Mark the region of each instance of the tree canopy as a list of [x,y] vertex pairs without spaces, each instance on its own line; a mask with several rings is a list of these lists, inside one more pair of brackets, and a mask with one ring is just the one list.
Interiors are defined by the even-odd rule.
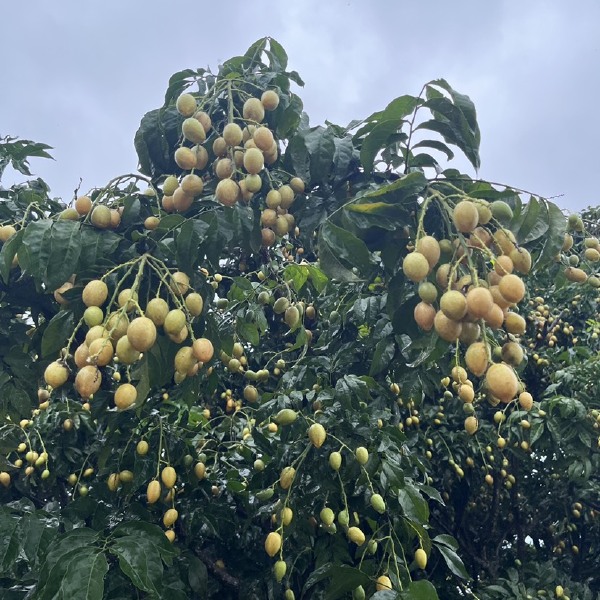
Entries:
[[[529,192],[474,178],[446,165],[460,151],[478,170],[480,134],[473,102],[442,79],[426,82],[418,96],[402,95],[367,117],[344,125],[311,125],[296,90],[304,84],[275,39],[263,38],[217,70],[183,70],[170,78],[163,106],[143,116],[135,140],[140,172],[122,175],[67,202],[51,198],[47,184],[35,177],[0,191],[0,587],[10,599],[248,598],[401,599],[599,598],[600,511],[598,358],[600,327],[596,270],[600,255],[595,210],[567,217],[554,203]],[[0,140],[0,176],[8,165],[29,177],[29,160],[49,156],[47,145],[8,137]]]

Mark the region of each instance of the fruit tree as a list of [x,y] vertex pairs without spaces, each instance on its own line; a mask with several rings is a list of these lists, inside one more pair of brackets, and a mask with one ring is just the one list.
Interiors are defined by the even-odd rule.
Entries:
[[[600,401],[597,391],[600,324],[596,270],[600,255],[594,212],[568,217],[551,201],[507,186],[475,179],[445,165],[458,150],[478,169],[480,134],[472,101],[441,79],[425,84],[418,96],[402,95],[366,118],[347,125],[311,125],[295,90],[303,83],[277,41],[266,37],[213,72],[205,69],[180,71],[170,79],[163,106],[144,115],[135,137],[140,172],[115,177],[103,187],[79,191],[69,204],[52,198],[44,181],[32,178],[0,191],[0,587],[10,599],[248,598],[323,599],[598,598]],[[29,159],[48,156],[47,145],[6,137],[0,141],[0,174],[8,164],[29,177]]]

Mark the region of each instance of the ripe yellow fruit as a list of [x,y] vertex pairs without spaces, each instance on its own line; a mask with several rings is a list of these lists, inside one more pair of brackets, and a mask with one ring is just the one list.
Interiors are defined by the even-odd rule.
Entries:
[[209,362],[212,358],[214,354],[214,348],[212,343],[209,339],[205,338],[199,338],[194,341],[192,346],[194,354],[197,360],[203,363]]
[[149,449],[149,445],[147,441],[145,440],[140,440],[137,445],[136,448],[137,455],[144,456],[148,453]]
[[384,513],[386,509],[386,505],[381,495],[376,493],[371,496],[370,503],[374,510],[380,514]]
[[236,123],[229,123],[224,127],[222,136],[228,146],[232,147],[241,145],[243,136],[241,127]]
[[88,399],[99,390],[102,380],[102,375],[98,368],[94,366],[85,366],[78,371],[75,380],[75,388],[83,399]]
[[206,134],[202,125],[198,120],[192,117],[184,119],[182,126],[182,133],[185,138],[186,139],[195,144],[200,144],[206,140]]
[[477,205],[470,201],[466,200],[463,200],[454,207],[453,216],[453,221],[458,231],[465,233],[472,232],[477,227],[479,220],[479,213],[477,209]]
[[200,462],[197,462],[194,468],[194,473],[196,477],[200,480],[204,479],[204,478],[206,474],[206,467],[204,463]]
[[170,527],[175,523],[178,518],[178,511],[173,508],[169,508],[165,513],[163,517],[163,523],[165,527]]
[[186,170],[190,170],[195,168],[197,159],[196,155],[197,154],[187,147],[180,147],[175,151],[174,155],[174,159],[176,163],[181,169]]
[[487,371],[486,376],[486,381],[488,389],[492,395],[504,403],[508,403],[513,400],[517,393],[519,385],[518,380],[513,368],[504,363],[498,363],[490,366]]
[[90,327],[99,325],[103,322],[104,318],[104,313],[100,307],[94,306],[89,306],[84,312],[83,318],[86,324]]
[[147,500],[148,504],[153,504],[157,502],[160,497],[161,491],[161,487],[160,482],[156,480],[152,480],[147,487]]
[[182,116],[187,117],[191,117],[196,111],[197,106],[195,97],[188,93],[183,93],[177,98],[176,105],[176,109]]
[[578,283],[582,283],[586,281],[588,276],[582,269],[574,267],[568,267],[564,272],[565,276],[569,281]]
[[292,522],[293,518],[293,511],[290,507],[286,507],[281,510],[279,517],[280,522],[285,526],[287,526]]
[[366,539],[365,535],[361,529],[355,526],[348,528],[347,534],[348,538],[354,543],[359,546],[361,546],[365,543]]
[[493,296],[487,288],[481,287],[470,288],[466,295],[467,313],[474,319],[479,319],[484,317],[491,309],[494,302]]
[[493,329],[499,329],[504,321],[505,316],[503,311],[501,307],[496,303],[494,303],[489,313],[485,315],[484,320],[489,327]]
[[44,375],[44,379],[47,385],[51,386],[53,388],[57,388],[64,384],[68,380],[69,372],[65,365],[57,361],[56,361],[49,364],[45,370]]
[[240,189],[238,184],[231,179],[222,179],[217,185],[215,192],[215,196],[218,201],[225,206],[231,207],[236,203],[240,194]]
[[517,275],[509,274],[502,277],[498,286],[501,294],[508,302],[517,304],[525,297],[525,286],[522,280]]
[[441,310],[436,313],[434,320],[434,327],[438,335],[444,340],[448,342],[455,342],[459,337],[462,331],[462,323],[448,318]]
[[149,301],[146,307],[145,316],[151,320],[156,326],[162,326],[169,311],[168,303],[163,298],[156,297]]
[[293,467],[288,466],[283,468],[281,472],[279,482],[281,487],[285,490],[289,489],[293,482],[295,477],[296,471]]
[[119,362],[127,365],[132,364],[137,361],[140,357],[140,352],[133,347],[130,342],[128,338],[124,336],[117,341],[115,353],[119,360]]
[[177,476],[175,469],[171,465],[163,468],[161,472],[161,479],[165,486],[169,489],[173,488],[176,482]]
[[269,151],[273,144],[274,140],[273,134],[269,128],[264,126],[256,128],[253,135],[253,139],[256,146],[259,150],[265,152]]
[[414,317],[415,321],[422,329],[426,331],[430,331],[434,325],[434,321],[436,313],[436,309],[432,305],[422,301],[417,304],[414,309]]
[[501,356],[503,361],[510,365],[515,367],[519,366],[522,362],[524,358],[524,354],[523,349],[521,345],[515,342],[510,341],[506,343],[502,346]]
[[135,402],[137,398],[137,390],[132,384],[126,383],[121,385],[116,389],[114,397],[114,401],[116,406],[118,410],[125,410],[131,407]]
[[129,288],[127,288],[120,291],[117,298],[118,304],[120,308],[124,308],[128,312],[133,310],[136,308],[136,304],[138,300],[138,293]]
[[368,450],[364,447],[361,446],[356,449],[355,454],[356,459],[359,464],[364,465],[368,462],[369,458],[369,454]]
[[170,543],[172,543],[175,541],[176,537],[174,530],[170,529],[166,531],[165,530],[165,535]]
[[308,435],[310,440],[314,447],[319,448],[323,445],[327,436],[325,428],[319,423],[314,423],[309,427],[308,431]]
[[0,471],[0,484],[7,488],[10,486],[11,480],[10,474],[6,472],[2,471],[1,473]]
[[[519,248],[515,247],[511,252],[509,256],[513,263],[515,270],[521,273],[526,274],[530,272],[532,264],[532,258],[529,252],[524,248]],[[599,259],[600,258],[600,254],[598,254]]]
[[75,209],[79,215],[85,216],[91,211],[92,207],[92,200],[87,196],[79,196],[76,200],[74,205]]
[[467,314],[467,301],[464,295],[460,292],[456,290],[452,290],[444,293],[440,299],[440,309],[445,315],[445,316],[454,321],[459,321]]
[[175,294],[184,295],[188,292],[189,288],[190,281],[189,277],[186,273],[179,271],[175,271],[171,276],[170,288]]
[[415,551],[415,561],[418,567],[418,568],[423,570],[426,568],[428,559],[427,554],[422,548],[420,548]]
[[389,577],[385,575],[380,575],[376,580],[376,591],[381,591],[392,590],[392,583]]
[[243,118],[248,121],[253,121],[259,123],[263,121],[265,114],[265,110],[263,105],[261,101],[257,98],[250,98],[244,103],[242,111]]
[[251,174],[257,174],[263,169],[264,165],[264,157],[261,151],[257,148],[250,148],[245,151],[243,161],[244,168]]
[[195,368],[197,364],[197,361],[195,357],[191,346],[184,346],[177,351],[174,360],[174,366],[177,373],[191,376],[195,374]]
[[185,300],[185,304],[187,309],[192,316],[198,316],[202,313],[203,307],[203,299],[201,295],[195,292],[188,295]]
[[488,350],[486,344],[483,342],[475,342],[468,347],[465,356],[465,363],[470,372],[477,376],[481,376],[486,372],[489,363]]
[[82,294],[82,300],[87,307],[93,307],[91,306],[100,307],[105,302],[108,296],[108,287],[105,282],[98,280],[91,280],[84,288]]
[[188,174],[182,179],[181,184],[181,188],[185,194],[195,197],[200,195],[204,188],[204,184],[202,178],[195,174]]
[[136,317],[129,325],[127,331],[127,337],[132,347],[140,352],[146,352],[154,345],[157,333],[155,324],[148,317]]
[[282,539],[280,534],[276,532],[270,532],[267,536],[265,543],[265,550],[268,555],[272,558],[280,551],[282,543]]
[[530,411],[533,406],[533,396],[528,392],[522,392],[519,396],[518,400],[520,405],[522,409],[526,411]]
[[475,434],[478,428],[478,421],[476,417],[471,415],[466,418],[464,424],[465,429],[469,435],[471,435]]
[[91,364],[98,366],[106,366],[112,359],[114,352],[112,344],[107,338],[100,338],[93,341],[90,345],[88,351],[88,359]]
[[292,423],[296,420],[298,415],[297,412],[292,409],[281,409],[273,418],[276,423],[280,425],[288,425]]
[[408,254],[403,261],[402,268],[407,278],[416,283],[418,283],[426,277],[430,270],[429,262],[423,254],[415,251]]
[[524,318],[520,315],[516,313],[512,312],[507,312],[504,323],[506,329],[508,333],[515,335],[521,335],[525,333],[526,329],[526,322]]
[[261,102],[264,108],[269,111],[273,111],[278,107],[279,103],[279,97],[277,93],[273,90],[266,90],[261,97]]
[[439,262],[441,251],[438,241],[432,236],[424,236],[416,243],[416,251],[424,255],[429,264],[430,268],[432,268]]

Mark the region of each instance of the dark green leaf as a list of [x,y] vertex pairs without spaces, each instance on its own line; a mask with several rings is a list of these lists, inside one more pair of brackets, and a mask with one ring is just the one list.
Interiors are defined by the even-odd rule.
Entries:
[[70,311],[61,311],[53,317],[44,331],[42,338],[41,350],[41,354],[43,358],[56,355],[63,346],[73,331],[74,323],[74,312]]
[[369,375],[373,376],[387,369],[395,353],[395,345],[393,339],[382,339],[376,344],[370,369]]

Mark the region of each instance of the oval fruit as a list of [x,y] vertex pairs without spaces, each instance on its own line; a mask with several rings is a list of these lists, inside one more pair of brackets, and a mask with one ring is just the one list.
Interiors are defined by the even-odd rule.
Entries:
[[360,546],[364,544],[366,540],[365,534],[363,532],[360,528],[354,526],[349,528],[347,532],[347,535],[350,540],[357,545]]
[[372,495],[370,501],[371,505],[374,509],[374,510],[380,514],[384,513],[386,509],[386,505],[381,495],[376,493]]
[[82,294],[82,300],[87,307],[93,307],[91,306],[99,307],[107,300],[109,290],[107,284],[100,280],[93,280],[88,282],[84,288]]
[[470,372],[479,377],[485,373],[489,364],[489,360],[487,347],[484,342],[473,342],[467,349],[465,356],[465,363]]
[[492,395],[504,403],[508,403],[513,400],[517,393],[519,385],[518,380],[513,368],[506,364],[502,363],[498,363],[490,366],[487,371],[486,376],[486,381],[488,389]]
[[57,361],[56,361],[49,364],[45,370],[44,375],[44,379],[47,385],[51,386],[53,388],[57,388],[64,384],[68,380],[69,372],[65,365]]
[[522,280],[517,275],[509,274],[502,277],[499,283],[499,290],[501,294],[508,302],[516,304],[524,298],[525,294],[525,286]]
[[460,292],[456,290],[452,290],[444,293],[440,299],[440,308],[447,318],[455,321],[459,321],[466,315],[467,309],[467,301],[464,295]]
[[265,543],[265,550],[268,555],[272,558],[278,553],[281,548],[282,543],[282,539],[280,534],[276,532],[270,532],[267,536]]
[[275,422],[280,425],[288,425],[294,422],[297,418],[297,413],[292,409],[281,409],[274,418]]
[[332,469],[336,471],[338,471],[341,467],[342,460],[342,456],[340,452],[335,451],[330,454],[329,459],[329,464]]
[[434,320],[434,327],[438,335],[444,340],[448,342],[455,342],[459,337],[462,331],[462,323],[449,319],[441,310],[436,313]]
[[161,479],[165,486],[169,489],[173,488],[176,482],[177,476],[175,469],[171,466],[167,466],[162,469],[161,475]]
[[426,277],[430,270],[429,262],[423,254],[415,251],[408,254],[403,261],[402,268],[407,278],[416,283],[418,283]]
[[290,488],[293,482],[295,477],[296,471],[293,467],[288,466],[283,468],[281,472],[279,481],[282,488],[286,490]]
[[430,268],[433,268],[439,261],[441,253],[440,247],[438,241],[432,236],[425,236],[418,240],[416,247],[416,251],[422,254],[428,261]]
[[484,317],[491,309],[494,302],[493,296],[487,288],[481,287],[470,288],[466,296],[467,310],[468,314],[474,319],[479,319]]
[[116,406],[118,410],[125,410],[131,407],[135,402],[137,398],[137,390],[131,383],[126,383],[121,385],[116,389],[114,397],[114,401]]
[[475,204],[467,200],[463,200],[455,206],[453,213],[453,221],[458,231],[465,233],[472,232],[477,227],[479,220],[479,213]]
[[391,590],[392,588],[392,584],[391,580],[388,576],[384,575],[382,575],[377,578],[376,583],[376,591],[382,591]]
[[157,502],[160,497],[161,491],[161,487],[160,482],[156,480],[152,480],[147,487],[147,501],[149,504],[153,504]]
[[145,352],[153,346],[156,340],[157,333],[155,324],[148,317],[136,317],[129,325],[127,329],[127,337],[132,347],[141,352]]
[[150,300],[146,306],[145,315],[148,318],[157,326],[162,326],[169,311],[167,302],[161,298],[157,297]]
[[314,447],[319,448],[323,445],[327,436],[325,428],[319,423],[314,423],[309,427],[308,432],[308,436],[310,440]]
[[277,582],[281,582],[285,575],[287,568],[286,562],[282,560],[278,560],[275,564],[273,568],[274,575]]
[[423,570],[426,568],[428,559],[427,554],[424,549],[420,548],[415,551],[415,561],[418,567],[418,568]]
[[364,447],[361,446],[356,449],[355,454],[356,460],[360,463],[358,464],[364,465],[368,462],[369,458],[369,454],[368,450]]
[[75,380],[74,386],[83,399],[89,399],[93,394],[97,392],[100,387],[102,380],[102,375],[98,368],[90,365],[91,366],[85,366],[78,371]]
[[435,316],[437,311],[432,305],[422,301],[417,304],[414,309],[414,318],[416,323],[425,331],[429,331],[433,328]]
[[[474,435],[476,432],[478,428],[478,421],[476,417],[474,416],[468,416],[465,420],[464,425],[465,429],[469,435]],[[423,568],[425,567],[420,567]]]
[[203,363],[209,362],[212,358],[214,354],[214,348],[212,342],[206,338],[197,338],[193,343],[192,348],[195,356],[197,360]]
[[165,527],[170,527],[175,523],[178,518],[178,511],[173,508],[169,508],[165,513],[163,517],[163,523]]

